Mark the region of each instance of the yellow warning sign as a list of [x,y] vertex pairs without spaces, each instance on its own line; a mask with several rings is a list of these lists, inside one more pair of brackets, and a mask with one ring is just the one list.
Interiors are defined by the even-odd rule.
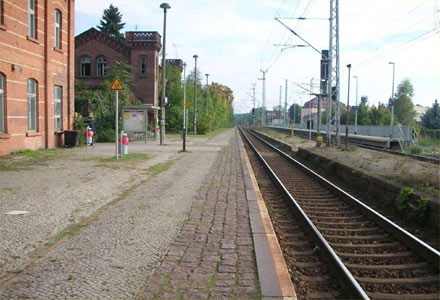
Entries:
[[185,105],[186,110],[187,109],[189,108],[189,104],[187,102]]
[[110,90],[124,90],[124,88],[121,82],[118,77],[115,77],[115,78],[110,88]]

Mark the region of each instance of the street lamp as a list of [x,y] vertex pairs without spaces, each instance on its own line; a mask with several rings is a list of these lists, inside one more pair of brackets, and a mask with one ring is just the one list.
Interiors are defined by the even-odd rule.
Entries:
[[395,71],[395,63],[393,62],[389,62],[389,64],[393,65],[393,75],[392,84],[392,88],[391,105],[391,131],[390,140],[393,136],[393,126],[394,108],[394,89]]
[[205,74],[206,78],[206,87],[208,87],[208,77],[211,75],[209,74]]
[[358,76],[354,76],[352,77],[356,79],[356,102],[355,119],[355,134],[357,134],[357,116],[358,106],[357,108],[358,102]]
[[197,106],[197,63],[198,55],[194,55],[193,58],[195,59],[194,76],[194,111],[193,126],[193,130],[195,136],[197,132],[196,126],[196,122]]
[[165,137],[165,104],[166,98],[165,94],[166,66],[166,17],[167,9],[169,9],[172,7],[167,3],[163,3],[159,6],[164,10],[164,14],[163,37],[163,41],[162,64],[162,80],[161,85],[162,83],[161,100],[161,117],[160,132],[161,130],[160,139],[160,145],[164,145]]
[[184,92],[183,99],[184,104],[183,107],[183,131],[183,152],[187,151],[186,150],[186,145],[187,127],[187,121],[186,94],[186,63],[183,63],[183,70],[184,74],[183,81],[183,94]]
[[348,147],[348,131],[349,115],[350,105],[349,107],[350,87],[350,78],[351,64],[349,64],[347,65],[348,71],[348,89],[347,102],[347,106],[346,123],[346,128],[345,145],[345,149],[349,148]]

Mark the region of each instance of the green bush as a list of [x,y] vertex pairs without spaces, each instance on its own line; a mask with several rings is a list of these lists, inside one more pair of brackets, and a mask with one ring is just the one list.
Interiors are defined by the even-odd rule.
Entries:
[[409,151],[409,153],[416,155],[418,155],[422,153],[423,149],[421,146],[413,146],[408,149]]
[[405,187],[401,190],[400,194],[396,197],[398,209],[402,211],[407,219],[410,220],[423,221],[426,214],[428,210],[428,206],[429,200],[422,197],[420,198],[415,194],[413,189]]
[[96,133],[96,142],[115,142],[115,133],[114,129],[110,128],[108,128]]

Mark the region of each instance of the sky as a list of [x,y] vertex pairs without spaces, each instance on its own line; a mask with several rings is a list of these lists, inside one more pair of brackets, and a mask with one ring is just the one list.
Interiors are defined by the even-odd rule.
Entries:
[[[262,70],[266,70],[266,105],[269,110],[280,102],[280,86],[282,86],[282,106],[285,101],[285,87],[287,79],[287,101],[289,106],[294,103],[302,104],[311,98],[307,90],[312,82],[313,92],[318,92],[321,55],[312,48],[319,50],[328,49],[330,0],[170,0],[171,9],[167,10],[167,58],[178,58],[187,63],[187,74],[194,69],[194,53],[199,56],[197,63],[200,74],[209,74],[209,80],[229,86],[234,92],[234,112],[247,113],[253,108],[252,88],[255,83],[256,106],[262,106]],[[389,62],[395,62],[394,92],[402,80],[409,79],[414,87],[413,103],[430,107],[435,100],[440,98],[440,0],[339,0],[340,101],[346,104],[348,97],[348,71],[347,64],[351,64],[350,95],[350,105],[356,104],[356,84],[359,102],[362,96],[368,96],[368,105],[387,102],[391,96],[393,83],[393,66]],[[118,7],[126,24],[123,31],[156,31],[163,35],[163,11],[159,5],[164,1],[146,0],[75,0],[75,35],[97,26],[105,8],[112,4]],[[305,43],[278,22],[277,17],[313,47],[286,47],[274,45],[304,45]]]

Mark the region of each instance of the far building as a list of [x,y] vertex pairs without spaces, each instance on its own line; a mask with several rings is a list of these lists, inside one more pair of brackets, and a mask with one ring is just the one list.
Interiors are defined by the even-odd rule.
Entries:
[[[93,27],[75,37],[75,76],[76,80],[80,80],[88,86],[99,86],[103,81],[106,73],[106,69],[117,61],[124,61],[131,66],[131,72],[134,78],[131,88],[134,95],[144,104],[150,105],[148,120],[157,124],[158,117],[159,97],[158,85],[160,76],[159,55],[161,48],[161,37],[158,32],[150,31],[129,31],[125,33],[125,38],[122,42],[114,39],[94,28]],[[179,59],[167,59],[167,64],[183,68],[183,61]],[[90,106],[83,108],[82,114],[86,116],[91,113]]]
[[424,115],[429,108],[430,107],[425,107],[418,104],[414,106],[414,109],[416,113],[415,116],[415,121],[417,122],[421,122],[421,116]]
[[[302,119],[304,124],[309,124],[309,122],[312,122],[312,128],[316,128],[316,126],[318,118],[318,104],[319,100],[318,97],[315,97],[310,100],[304,103],[301,110]],[[322,98],[321,105],[321,112],[325,112],[328,105],[328,98]],[[340,102],[340,105],[342,109],[346,109],[346,105]]]

